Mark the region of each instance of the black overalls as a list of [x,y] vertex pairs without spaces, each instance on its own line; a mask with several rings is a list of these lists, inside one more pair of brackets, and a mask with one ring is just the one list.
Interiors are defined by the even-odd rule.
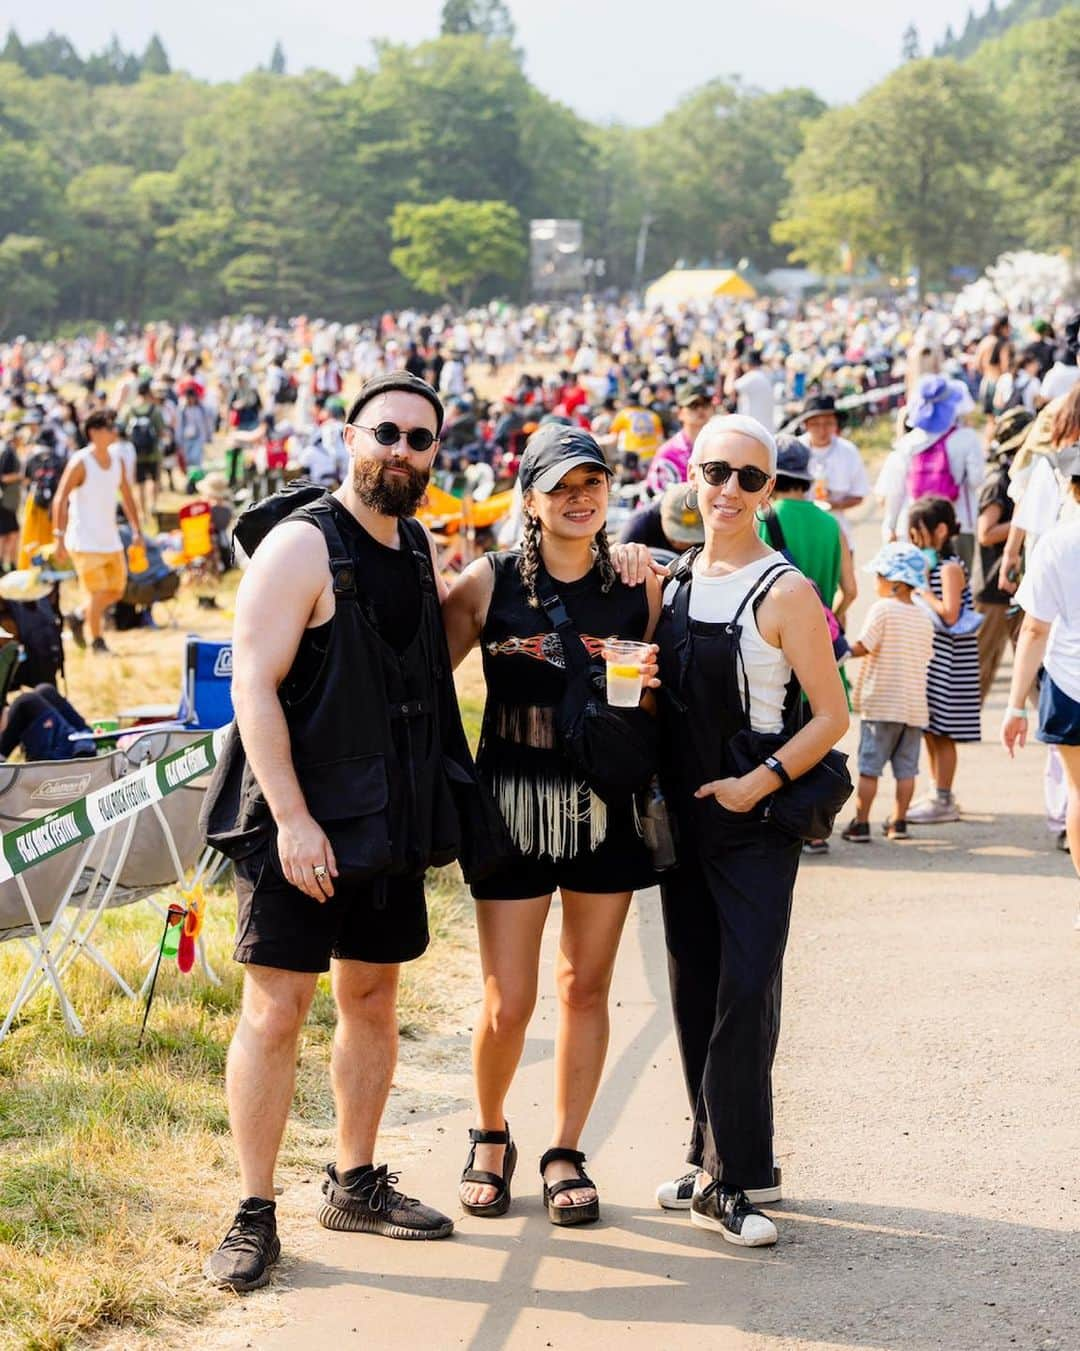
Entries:
[[693,1117],[687,1161],[728,1184],[746,1189],[773,1185],[772,1068],[779,1033],[782,963],[802,843],[763,819],[762,805],[747,814],[730,813],[711,797],[698,801],[692,794],[701,784],[733,775],[725,748],[730,737],[746,724],[739,646],[740,618],[749,603],[755,612],[771,585],[790,566],[779,562],[754,580],[731,622],[711,623],[689,619],[691,576],[689,559],[665,593],[665,607],[654,638],[660,648],[660,674],[667,697],[660,700],[670,758],[662,776],[679,831],[678,866],[660,879],[675,1019]]

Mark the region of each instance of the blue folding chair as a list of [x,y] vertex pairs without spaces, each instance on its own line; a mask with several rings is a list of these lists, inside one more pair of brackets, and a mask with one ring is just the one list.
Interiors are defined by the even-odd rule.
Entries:
[[187,727],[210,730],[224,726],[233,720],[234,714],[231,691],[232,667],[232,640],[207,640],[189,634],[186,642],[184,688],[180,717]]

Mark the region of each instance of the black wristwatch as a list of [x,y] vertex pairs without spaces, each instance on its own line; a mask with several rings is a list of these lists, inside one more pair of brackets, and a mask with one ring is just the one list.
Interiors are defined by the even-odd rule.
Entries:
[[763,762],[764,767],[776,774],[781,781],[782,785],[786,786],[792,783],[790,776],[783,765],[775,755],[766,758]]

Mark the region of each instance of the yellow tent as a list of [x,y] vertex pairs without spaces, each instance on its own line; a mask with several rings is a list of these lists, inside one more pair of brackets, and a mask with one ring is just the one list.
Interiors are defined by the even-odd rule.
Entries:
[[651,284],[645,292],[646,305],[650,308],[672,303],[676,304],[722,297],[737,299],[754,299],[757,291],[738,272],[730,269],[673,269]]

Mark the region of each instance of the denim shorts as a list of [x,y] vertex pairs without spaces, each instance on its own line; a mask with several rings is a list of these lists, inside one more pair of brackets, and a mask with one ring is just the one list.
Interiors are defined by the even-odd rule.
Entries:
[[1038,740],[1046,744],[1074,746],[1080,745],[1080,704],[1055,684],[1049,674],[1044,670],[1040,693]]
[[860,774],[869,777],[880,777],[886,764],[891,762],[894,778],[898,780],[917,777],[923,730],[900,722],[865,720],[861,723],[858,756],[858,769]]

